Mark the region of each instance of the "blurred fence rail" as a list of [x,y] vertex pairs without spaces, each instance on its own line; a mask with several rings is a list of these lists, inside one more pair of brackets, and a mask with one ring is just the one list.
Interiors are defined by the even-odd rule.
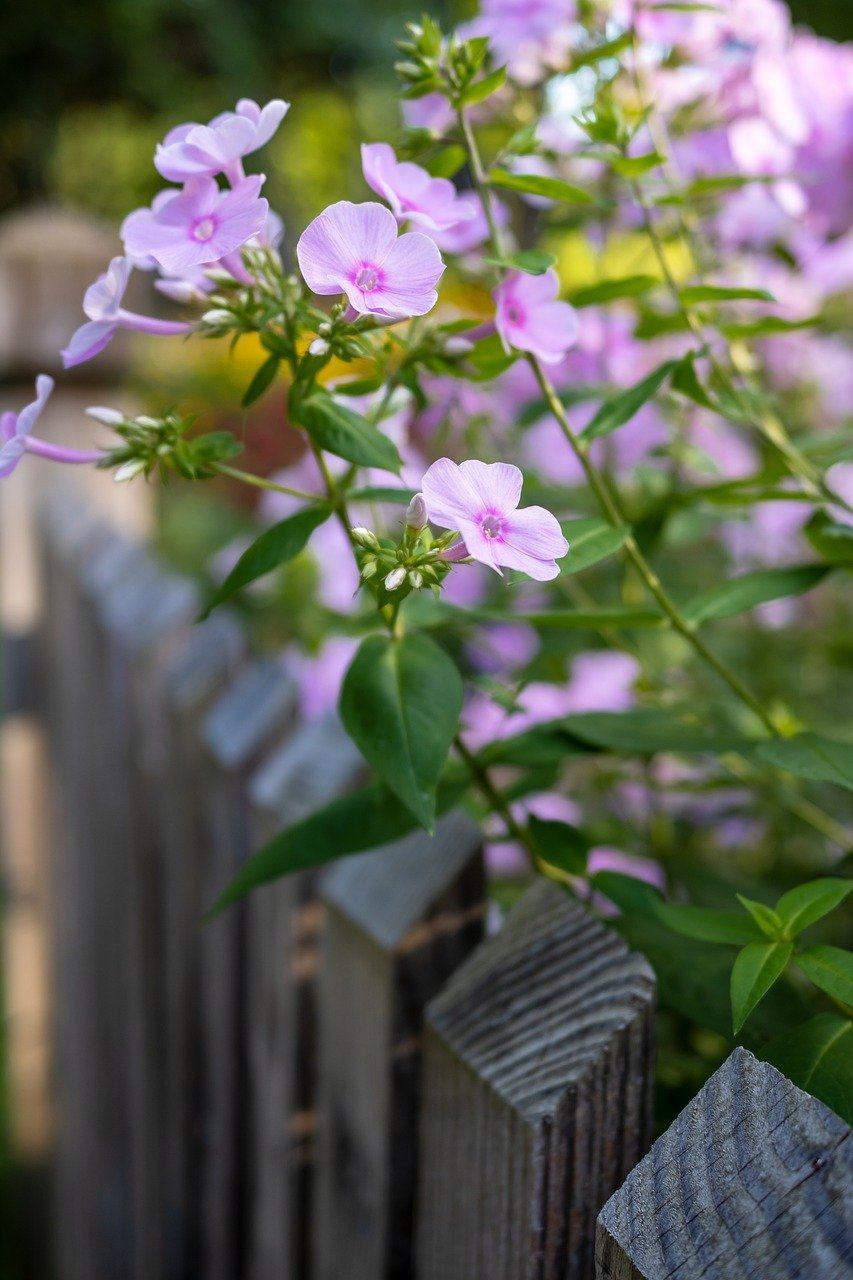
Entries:
[[422,835],[266,887],[205,926],[202,912],[253,850],[278,829],[358,781],[360,762],[335,721],[299,724],[293,684],[283,664],[251,655],[238,622],[224,612],[196,626],[197,592],[69,495],[53,491],[43,500],[39,525],[45,604],[38,651],[39,697],[61,802],[60,841],[54,855],[57,1106],[55,1252],[57,1280],[407,1280],[700,1280],[842,1280],[853,1262],[850,1185],[853,1145],[843,1122],[770,1068],[739,1049],[650,1151],[654,980],[646,961],[554,885],[539,881],[522,896],[496,935],[483,939],[485,883],[477,830],[462,812],[446,817],[433,841]]

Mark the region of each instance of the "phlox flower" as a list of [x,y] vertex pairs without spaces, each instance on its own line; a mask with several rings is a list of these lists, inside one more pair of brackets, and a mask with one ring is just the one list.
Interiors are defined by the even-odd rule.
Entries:
[[[428,232],[442,252],[456,254],[466,253],[480,246],[489,238],[490,230],[483,210],[481,198],[477,192],[469,191],[457,195],[456,208],[465,212],[465,216],[447,228],[434,230]],[[493,217],[499,228],[507,227],[509,220],[509,214],[505,205],[493,198],[491,204]]]
[[443,94],[434,92],[416,99],[402,100],[401,109],[405,125],[411,129],[423,129],[439,137],[446,133],[454,123],[454,110]]
[[7,476],[14,470],[25,451],[56,461],[72,463],[94,463],[102,457],[101,451],[84,451],[51,445],[43,441],[33,439],[30,434],[42,412],[54,386],[54,380],[49,375],[39,375],[36,381],[36,399],[16,413],[9,411],[0,414],[0,478]]
[[77,329],[61,353],[64,368],[73,367],[98,355],[108,344],[118,329],[122,328],[166,336],[177,336],[187,333],[190,327],[186,322],[170,321],[144,316],[124,309],[121,305],[133,265],[128,258],[117,256],[111,260],[107,270],[85,292],[82,308],[89,320]]
[[502,567],[518,570],[537,580],[544,581],[556,577],[560,571],[555,561],[567,554],[568,544],[555,517],[545,509],[537,506],[519,509],[523,477],[519,468],[507,463],[487,464],[474,459],[458,465],[448,458],[441,458],[431,465],[423,477],[422,488],[430,521],[441,527],[458,531],[470,556],[500,573]]
[[242,158],[266,144],[274,134],[290,105],[280,99],[273,99],[262,108],[251,99],[240,99],[234,112],[226,112],[217,116],[206,126],[191,122],[174,127],[156,148],[154,164],[159,173],[169,181],[181,183],[198,176],[212,177],[223,172],[233,185],[243,179]]
[[[154,281],[154,286],[160,293],[181,304],[203,302],[206,295],[213,291],[215,285],[207,273],[215,267],[225,269],[236,279],[247,284],[252,284],[252,277],[243,264],[240,253],[236,251],[218,261],[187,269],[178,276],[165,275]],[[284,235],[284,224],[282,218],[272,210],[268,210],[265,223],[258,234],[248,244],[255,243],[262,247],[277,249]],[[157,265],[151,260],[152,267]]]
[[535,355],[545,363],[554,364],[562,360],[578,339],[578,322],[576,312],[568,303],[556,301],[560,283],[555,272],[551,269],[542,275],[535,276],[520,272],[511,272],[495,291],[496,312],[495,322],[498,332],[508,345]]
[[392,148],[386,143],[362,144],[361,153],[363,174],[368,185],[387,202],[400,223],[407,221],[428,232],[445,230],[475,217],[475,211],[469,203],[460,201],[453,183],[449,179],[432,177],[423,167],[411,162],[398,162]]
[[342,201],[331,205],[309,224],[299,239],[296,251],[300,269],[309,287],[317,294],[328,295],[344,293],[355,311],[393,319],[424,314],[431,310],[437,300],[436,286],[445,267],[434,241],[419,232],[407,232],[398,236],[396,218],[385,206],[370,202],[358,204]]
[[483,0],[479,16],[459,30],[464,37],[488,36],[496,64],[507,64],[510,75],[521,83],[534,83],[541,75],[544,67],[559,65],[565,56],[576,11],[575,0]]
[[222,191],[213,178],[204,176],[189,178],[182,190],[164,199],[162,193],[149,209],[137,210],[124,221],[122,232],[126,253],[135,260],[151,259],[168,274],[179,276],[197,266],[212,263],[234,252],[263,230],[268,214],[268,202],[259,195],[264,176],[256,175],[241,180],[230,190]]

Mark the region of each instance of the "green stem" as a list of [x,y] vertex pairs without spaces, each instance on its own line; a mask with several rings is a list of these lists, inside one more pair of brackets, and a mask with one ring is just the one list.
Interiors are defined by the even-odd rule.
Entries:
[[320,495],[307,492],[280,484],[271,480],[249,473],[222,463],[216,463],[216,470],[223,475],[253,487],[280,493],[313,503],[318,501]]

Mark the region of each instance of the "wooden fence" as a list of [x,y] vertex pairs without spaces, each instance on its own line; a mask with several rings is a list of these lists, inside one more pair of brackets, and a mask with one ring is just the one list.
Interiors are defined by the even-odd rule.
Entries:
[[239,624],[224,612],[196,626],[197,592],[63,494],[46,498],[39,523],[47,609],[40,639],[38,703],[48,729],[62,817],[54,861],[57,1103],[55,1252],[58,1280],[577,1280],[778,1280],[842,1280],[853,1264],[850,1194],[853,1150],[845,1124],[770,1067],[738,1049],[650,1150],[655,981],[647,962],[555,885],[540,880],[525,892],[498,932],[484,938],[484,874],[477,830],[461,811],[445,817],[433,841],[422,834],[265,887],[206,926],[201,914],[255,847],[277,829],[356,782],[362,765],[334,720],[299,725],[293,684],[280,662],[251,656]]

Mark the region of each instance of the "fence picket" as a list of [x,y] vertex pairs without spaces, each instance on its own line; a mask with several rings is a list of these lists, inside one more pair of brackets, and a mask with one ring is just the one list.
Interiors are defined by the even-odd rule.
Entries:
[[833,1111],[795,1086],[771,1065],[757,1060],[744,1048],[737,1048],[660,1138],[602,1210],[597,1223],[596,1280],[772,1280],[847,1280],[853,1266],[853,1201],[849,1192],[853,1175],[853,1140],[850,1129]]
[[319,993],[318,1147],[312,1275],[323,1280],[399,1280],[412,1274],[412,1228],[417,1160],[417,1121],[420,1098],[422,1011],[426,1004],[481,937],[484,884],[478,831],[466,816],[456,812],[443,820],[434,839],[418,833],[387,847],[340,861],[324,879],[323,896],[328,912]]
[[419,1280],[468,1280],[479,1275],[494,1280],[580,1280],[591,1275],[594,1218],[622,1174],[646,1149],[650,1135],[651,1035],[655,982],[648,964],[558,887],[540,880],[516,904],[499,933],[482,944],[430,1005],[427,1012],[417,1256]]

